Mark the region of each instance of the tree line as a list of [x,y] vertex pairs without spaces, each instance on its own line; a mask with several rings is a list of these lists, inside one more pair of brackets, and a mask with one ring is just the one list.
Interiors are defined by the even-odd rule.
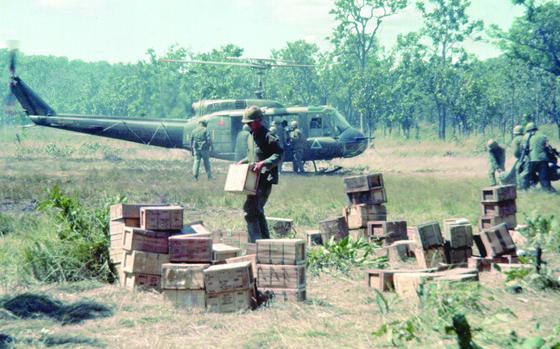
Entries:
[[[271,52],[272,59],[315,65],[311,68],[271,69],[265,76],[266,98],[277,100],[287,105],[332,105],[341,111],[350,122],[371,134],[376,130],[401,134],[406,138],[418,133],[421,122],[433,125],[440,139],[490,131],[509,135],[514,125],[534,121],[539,124],[550,123],[557,125],[560,139],[560,4],[553,0],[511,0],[525,9],[523,15],[514,19],[512,26],[506,32],[468,17],[469,0],[336,0],[331,12],[337,23],[329,37],[335,49],[322,51],[314,44],[299,40]],[[228,45],[199,54],[174,45],[161,58],[150,48],[145,59],[130,64],[88,63],[63,57],[18,55],[18,73],[33,88],[58,112],[149,117],[184,118],[192,116],[191,103],[203,99],[253,98],[256,87],[256,76],[250,69],[231,66],[181,65],[159,62],[158,58],[224,61],[228,57],[243,57],[243,48],[233,45]],[[419,31],[400,35],[394,48],[388,50],[379,44],[379,30],[387,18],[408,7],[416,6],[423,18],[423,26]],[[488,37],[503,52],[499,57],[483,60],[466,52],[463,46],[466,40],[482,40],[482,36]],[[2,122],[14,121],[12,109],[5,107]],[[0,61],[8,62],[8,50],[0,50]],[[2,96],[6,96],[8,92],[6,84],[0,87]],[[8,80],[7,69],[1,72],[3,82]]]

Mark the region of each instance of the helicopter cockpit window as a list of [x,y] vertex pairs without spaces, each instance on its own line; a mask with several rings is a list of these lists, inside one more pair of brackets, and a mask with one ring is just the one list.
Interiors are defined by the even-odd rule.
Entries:
[[329,114],[331,122],[335,129],[337,134],[341,133],[348,128],[351,127],[347,120],[336,110],[334,109],[330,109],[326,112]]
[[322,118],[318,117],[312,117],[310,121],[310,129],[322,129]]

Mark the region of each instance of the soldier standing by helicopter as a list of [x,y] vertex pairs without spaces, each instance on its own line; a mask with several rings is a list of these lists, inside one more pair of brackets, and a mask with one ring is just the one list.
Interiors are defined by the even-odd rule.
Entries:
[[237,162],[243,159],[247,156],[247,149],[248,139],[250,136],[250,127],[246,124],[244,124],[241,131],[237,134],[236,138],[235,151],[235,156],[234,160]]
[[201,160],[203,161],[206,174],[209,180],[213,178],[211,172],[211,167],[209,159],[209,155],[212,145],[210,137],[207,130],[207,121],[201,120],[198,127],[193,130],[191,136],[191,147],[194,158],[193,167],[193,178],[198,181],[200,165]]
[[293,169],[294,173],[304,173],[305,171],[303,164],[303,155],[305,150],[305,146],[306,140],[303,135],[301,131],[299,130],[297,121],[293,120],[290,124],[290,130],[288,136],[290,147],[292,151],[292,159]]
[[254,242],[258,239],[269,239],[270,235],[264,211],[265,206],[272,189],[272,185],[278,183],[279,175],[278,164],[280,163],[283,152],[278,140],[262,123],[262,110],[254,105],[244,110],[242,121],[245,124],[249,125],[251,134],[248,140],[247,151],[247,157],[239,162],[253,164],[253,171],[260,173],[256,194],[247,196],[243,209],[245,213],[245,219],[247,223],[249,238],[249,242]]

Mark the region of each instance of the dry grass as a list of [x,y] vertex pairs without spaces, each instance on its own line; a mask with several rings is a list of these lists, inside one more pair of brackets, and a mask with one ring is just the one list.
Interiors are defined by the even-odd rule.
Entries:
[[[418,317],[426,312],[416,304],[387,293],[390,311],[383,315],[376,304],[376,294],[364,286],[363,271],[355,270],[349,275],[308,275],[308,302],[301,304],[278,304],[251,312],[230,315],[180,311],[167,307],[157,293],[132,293],[114,286],[88,282],[60,285],[40,285],[25,277],[24,266],[17,264],[20,249],[53,227],[39,213],[22,209],[44,198],[46,189],[57,183],[68,193],[78,195],[84,204],[98,206],[108,197],[125,194],[131,202],[176,202],[186,206],[186,220],[203,219],[211,229],[244,229],[241,209],[243,198],[222,193],[227,162],[213,161],[218,180],[193,183],[190,179],[191,158],[183,151],[162,149],[34,127],[26,131],[21,144],[16,143],[14,129],[0,129],[0,193],[0,213],[17,218],[16,233],[0,238],[0,294],[11,295],[30,290],[70,302],[91,299],[112,307],[115,315],[107,319],[90,320],[80,325],[63,326],[48,319],[14,320],[0,313],[0,331],[17,339],[16,347],[45,347],[57,338],[69,346],[105,346],[113,348],[205,348],[209,347],[242,348],[299,348],[303,347],[348,348],[378,347],[388,345],[386,339],[371,335],[383,322]],[[478,151],[478,141],[456,144],[408,142],[386,140],[357,158],[334,161],[345,166],[364,166],[384,172],[389,199],[388,208],[391,219],[404,219],[412,224],[464,215],[474,223],[479,213],[479,189],[485,185],[486,156]],[[501,348],[511,329],[521,336],[550,335],[559,324],[560,298],[559,294],[526,290],[520,296],[504,292],[503,281],[494,274],[484,274],[482,282],[481,302],[487,307],[483,313],[469,312],[467,317],[473,327],[486,327],[485,331],[476,333],[474,341],[486,348]],[[294,218],[299,232],[316,227],[319,220],[339,214],[346,201],[342,188],[342,176],[300,177],[285,175],[274,190],[267,208],[268,215]],[[521,193],[518,202],[519,218],[535,209],[542,213],[560,215],[560,197],[537,192]],[[441,331],[424,327],[417,334],[421,342],[411,341],[402,345],[428,348],[454,346],[454,338]],[[53,143],[61,149],[70,149],[71,155],[63,156],[46,148]],[[100,148],[84,152],[85,144],[99,143]],[[116,154],[119,159],[106,159],[106,153]]]

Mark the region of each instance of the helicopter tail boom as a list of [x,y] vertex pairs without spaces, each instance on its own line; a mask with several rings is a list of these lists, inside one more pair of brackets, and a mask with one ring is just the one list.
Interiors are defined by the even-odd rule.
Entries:
[[45,102],[26,84],[17,76],[12,76],[10,83],[10,89],[13,94],[17,99],[25,111],[27,115],[34,115],[49,116],[56,115],[56,112]]

